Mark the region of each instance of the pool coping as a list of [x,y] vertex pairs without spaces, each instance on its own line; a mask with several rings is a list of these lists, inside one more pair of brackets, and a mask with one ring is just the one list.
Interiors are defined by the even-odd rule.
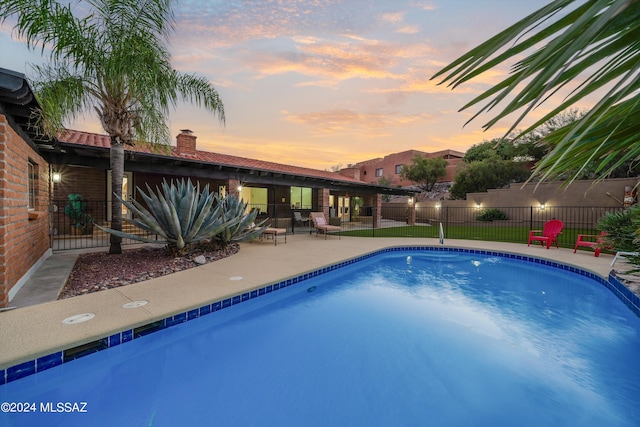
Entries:
[[[0,361],[0,385],[46,370],[94,352],[119,345],[150,333],[188,321],[293,285],[305,280],[343,267],[384,252],[414,250],[431,250],[501,256],[508,258],[547,265],[567,270],[593,279],[606,286],[635,313],[640,316],[640,298],[634,294],[611,272],[606,277],[601,267],[599,272],[589,271],[588,267],[578,266],[566,261],[561,262],[549,259],[543,255],[550,256],[551,252],[533,255],[528,255],[504,249],[469,248],[464,245],[439,246],[432,243],[407,244],[406,240],[402,243],[386,240],[387,243],[352,256],[273,281],[240,289],[236,285],[232,290],[213,300],[183,308],[166,311],[162,314],[147,313],[135,319],[127,319],[127,326],[115,325],[110,329],[103,329],[89,333],[90,328],[72,341],[63,341],[55,348],[47,347],[39,349],[37,354],[23,352],[12,359]],[[144,310],[125,310],[130,313],[145,313],[144,307],[140,307]],[[108,300],[119,300],[113,294]],[[131,302],[133,295],[129,295],[128,301]],[[555,251],[554,256],[558,257],[560,253]],[[523,245],[517,245],[521,251]]]

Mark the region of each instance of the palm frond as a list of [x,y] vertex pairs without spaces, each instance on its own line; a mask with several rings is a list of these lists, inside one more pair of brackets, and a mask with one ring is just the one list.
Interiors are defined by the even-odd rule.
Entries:
[[[640,123],[634,119],[640,114],[640,105],[636,100],[640,86],[640,2],[629,0],[596,0],[585,2],[574,0],[556,0],[513,25],[459,58],[433,76],[454,88],[509,60],[516,60],[509,76],[462,107],[462,110],[479,106],[471,121],[483,114],[502,106],[483,127],[487,129],[514,113],[516,117],[506,134],[511,133],[532,110],[558,97],[563,91],[568,92],[564,99],[553,105],[549,112],[518,135],[522,137],[563,111],[593,96],[601,96],[599,100],[583,118],[545,138],[544,142],[552,147],[551,151],[536,167],[534,174],[544,180],[560,176],[563,170],[571,169],[579,171],[589,162],[598,161],[601,180],[614,169],[613,165],[638,158],[637,149],[628,149],[634,144],[631,135],[640,133]],[[518,59],[523,53],[542,43],[546,44],[523,59]]]

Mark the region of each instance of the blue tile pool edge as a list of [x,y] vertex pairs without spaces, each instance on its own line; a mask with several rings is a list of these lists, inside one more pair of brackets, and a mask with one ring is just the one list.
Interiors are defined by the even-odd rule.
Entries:
[[419,251],[423,250],[461,253],[496,256],[560,268],[592,279],[607,287],[631,310],[640,318],[640,298],[628,289],[614,274],[610,273],[607,279],[581,268],[548,260],[514,253],[452,247],[430,246],[396,246],[381,249],[303,274],[296,276],[227,298],[210,303],[200,307],[176,314],[140,327],[122,331],[85,345],[60,351],[0,370],[0,385],[2,385],[108,348],[113,347],[151,333],[197,318],[287,287],[292,285],[383,253],[402,251]]

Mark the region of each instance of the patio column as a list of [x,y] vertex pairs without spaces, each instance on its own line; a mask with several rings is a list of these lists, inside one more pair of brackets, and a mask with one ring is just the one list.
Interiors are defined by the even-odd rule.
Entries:
[[380,228],[382,219],[382,208],[381,210],[382,202],[382,194],[377,194],[373,196],[373,201],[372,205],[374,208],[372,214],[373,215],[372,222],[372,228]]
[[329,219],[329,215],[330,213],[329,208],[330,208],[329,204],[329,200],[330,190],[327,188],[322,188],[317,191],[317,198],[318,212],[324,212],[325,218]]
[[240,197],[240,191],[239,189],[240,185],[240,181],[238,180],[233,179],[229,179],[228,183],[228,187],[227,190],[228,194],[232,194],[236,196],[236,197]]
[[416,213],[415,198],[411,197],[408,200],[408,206],[407,211],[408,209],[407,218],[407,224],[412,226],[415,225],[416,221]]

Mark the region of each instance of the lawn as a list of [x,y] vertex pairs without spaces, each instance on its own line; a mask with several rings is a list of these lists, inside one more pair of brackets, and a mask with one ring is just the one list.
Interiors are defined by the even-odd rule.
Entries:
[[[481,226],[467,225],[451,225],[444,227],[444,234],[446,239],[456,239],[479,240],[523,243],[527,242],[530,231],[528,227],[491,226],[482,224]],[[340,233],[344,236],[375,237],[416,237],[439,238],[439,227],[433,226],[400,226],[396,227],[370,229],[372,228],[346,231]],[[595,230],[580,228],[565,228],[558,240],[560,246],[573,248],[578,234],[596,234]]]

